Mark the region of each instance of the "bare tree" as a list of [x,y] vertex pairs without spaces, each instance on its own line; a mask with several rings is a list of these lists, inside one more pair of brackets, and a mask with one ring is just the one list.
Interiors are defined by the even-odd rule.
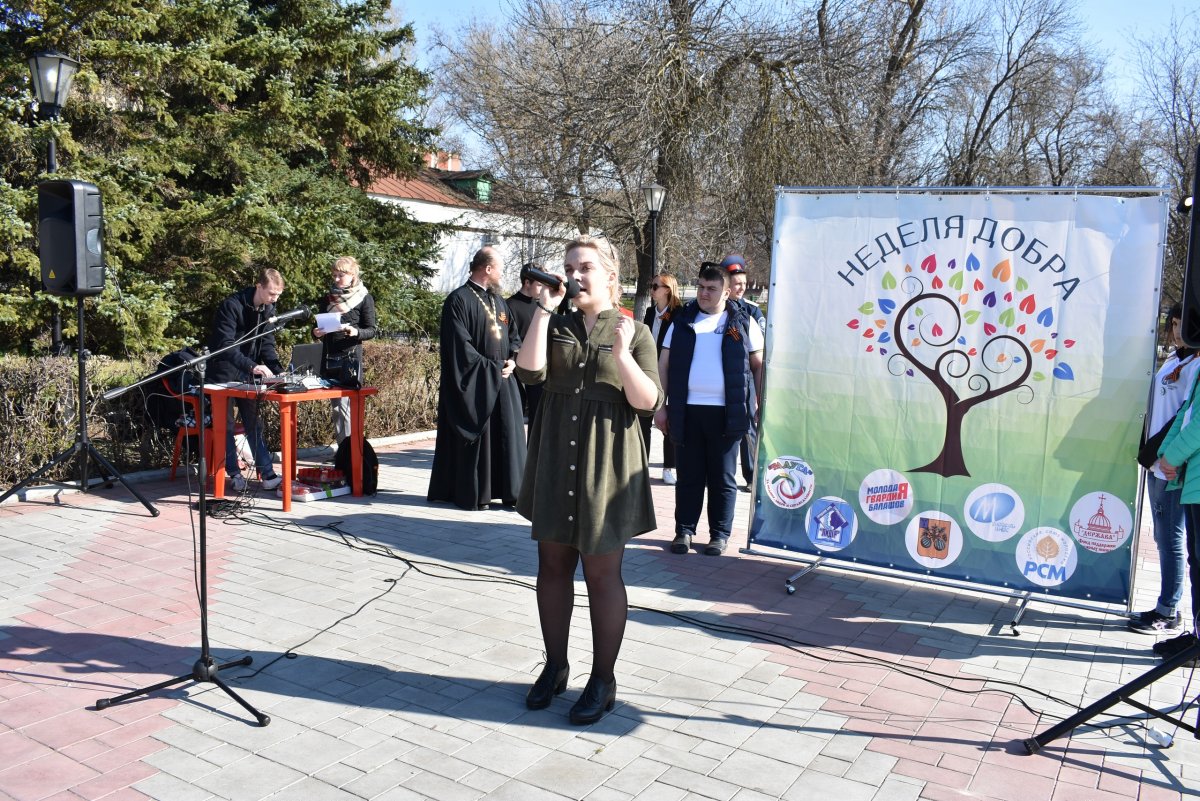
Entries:
[[741,12],[730,2],[715,0],[527,0],[514,6],[503,29],[472,25],[444,45],[438,70],[444,91],[456,99],[459,116],[483,141],[502,178],[525,190],[528,203],[545,215],[571,221],[580,231],[600,229],[620,243],[634,246],[640,304],[647,297],[650,279],[648,214],[640,187],[653,180],[667,188],[667,204],[659,223],[661,262],[685,274],[683,266],[737,243],[721,237],[727,228],[711,225],[719,216],[707,201],[718,167],[738,160],[727,148],[729,117],[746,64],[780,61],[775,45],[787,41],[792,51],[802,50],[802,43],[787,35],[788,27],[762,23],[759,11]]
[[976,19],[960,13],[958,4],[925,0],[820,0],[807,11],[804,52],[782,62],[756,64],[744,81],[742,117],[734,131],[742,137],[738,164],[732,168],[731,190],[723,192],[723,212],[732,229],[748,240],[747,250],[770,253],[775,185],[829,186],[910,184],[926,181],[934,171],[930,145],[940,116],[969,63]]
[[945,160],[945,182],[950,185],[1026,182],[1026,168],[1036,133],[1029,123],[1041,125],[1038,115],[1060,89],[1052,82],[1063,62],[1079,55],[1074,46],[1078,25],[1066,0],[1005,0],[998,5],[990,30],[984,28],[994,41],[975,47],[973,79],[963,81],[953,102],[947,108],[943,149]]
[[[1174,18],[1165,37],[1137,42],[1142,76],[1142,111],[1149,129],[1150,149],[1156,182],[1170,187],[1175,197],[1181,199],[1192,194],[1196,149],[1200,139],[1200,24],[1193,20],[1186,26]],[[1186,257],[1189,220],[1186,214],[1172,215],[1169,228],[1164,276],[1164,297],[1182,298],[1183,272]]]
[[600,229],[635,253],[640,307],[650,280],[648,213],[638,187],[653,180],[667,188],[667,205],[658,222],[660,265],[688,279],[696,263],[738,249],[751,259],[751,281],[766,283],[772,246],[776,186],[815,186],[1010,183],[1085,183],[1098,177],[1133,175],[1142,137],[1124,147],[1118,134],[1138,130],[1109,100],[1103,85],[1103,65],[1081,49],[1071,0],[1015,0],[969,5],[956,0],[785,0],[783,7],[756,0],[515,0],[502,25],[471,25],[443,41],[435,74],[455,116],[481,139],[489,167],[518,191],[530,212],[586,230]]

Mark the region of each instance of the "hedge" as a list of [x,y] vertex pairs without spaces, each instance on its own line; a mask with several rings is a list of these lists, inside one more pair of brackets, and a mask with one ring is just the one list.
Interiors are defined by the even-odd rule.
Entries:
[[[0,488],[9,488],[44,466],[56,454],[70,448],[78,435],[77,364],[75,357],[34,357],[0,356]],[[176,430],[157,427],[146,413],[144,389],[132,390],[108,402],[99,397],[111,388],[128,385],[155,372],[157,359],[122,361],[99,356],[86,361],[87,434],[94,447],[122,473],[169,467]],[[436,347],[428,342],[409,343],[374,341],[365,343],[365,382],[380,391],[367,400],[366,436],[372,438],[433,429],[436,423],[439,370]],[[298,418],[298,448],[332,443],[333,431],[328,403],[300,403]],[[263,403],[268,444],[279,451],[278,406]],[[46,473],[44,480],[78,480],[75,460]],[[98,474],[98,465],[89,465],[89,476]],[[286,364],[287,351],[280,354]]]

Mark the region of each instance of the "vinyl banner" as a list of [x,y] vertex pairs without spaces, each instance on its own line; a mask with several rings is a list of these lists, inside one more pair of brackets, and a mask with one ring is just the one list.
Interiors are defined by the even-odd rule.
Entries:
[[1120,604],[1128,600],[1138,475],[1135,459],[1153,368],[1161,247],[1165,234],[1166,196],[1119,197],[1094,194],[858,192],[779,191],[768,319],[766,388],[750,543],[998,587]]

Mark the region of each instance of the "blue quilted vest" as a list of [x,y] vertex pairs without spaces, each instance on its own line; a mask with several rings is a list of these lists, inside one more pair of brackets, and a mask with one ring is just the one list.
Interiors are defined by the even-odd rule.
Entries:
[[[721,353],[725,387],[726,428],[725,435],[734,438],[742,437],[751,429],[751,394],[753,385],[749,362],[747,325],[755,324],[740,304],[726,303],[727,320],[721,340]],[[685,410],[687,403],[690,370],[696,342],[696,335],[692,326],[700,312],[698,304],[692,301],[675,313],[671,321],[674,327],[671,344],[668,371],[668,421],[672,441],[677,444],[683,441]],[[731,328],[738,333],[736,338],[730,334]]]

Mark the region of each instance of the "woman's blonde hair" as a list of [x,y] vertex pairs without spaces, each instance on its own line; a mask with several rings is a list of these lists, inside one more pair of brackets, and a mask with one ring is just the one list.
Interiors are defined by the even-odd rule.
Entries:
[[608,239],[602,236],[581,235],[568,242],[564,250],[564,256],[572,250],[579,248],[591,248],[597,253],[598,262],[610,276],[610,299],[614,308],[620,308],[622,295],[622,290],[619,273],[620,267],[619,255]]
[[684,304],[679,294],[678,283],[675,277],[671,275],[663,273],[656,276],[653,280],[665,286],[668,290],[669,295],[667,305],[667,310],[673,310]]
[[360,265],[354,257],[344,256],[336,259],[332,266],[332,271],[336,273],[347,273],[357,279],[360,274]]

